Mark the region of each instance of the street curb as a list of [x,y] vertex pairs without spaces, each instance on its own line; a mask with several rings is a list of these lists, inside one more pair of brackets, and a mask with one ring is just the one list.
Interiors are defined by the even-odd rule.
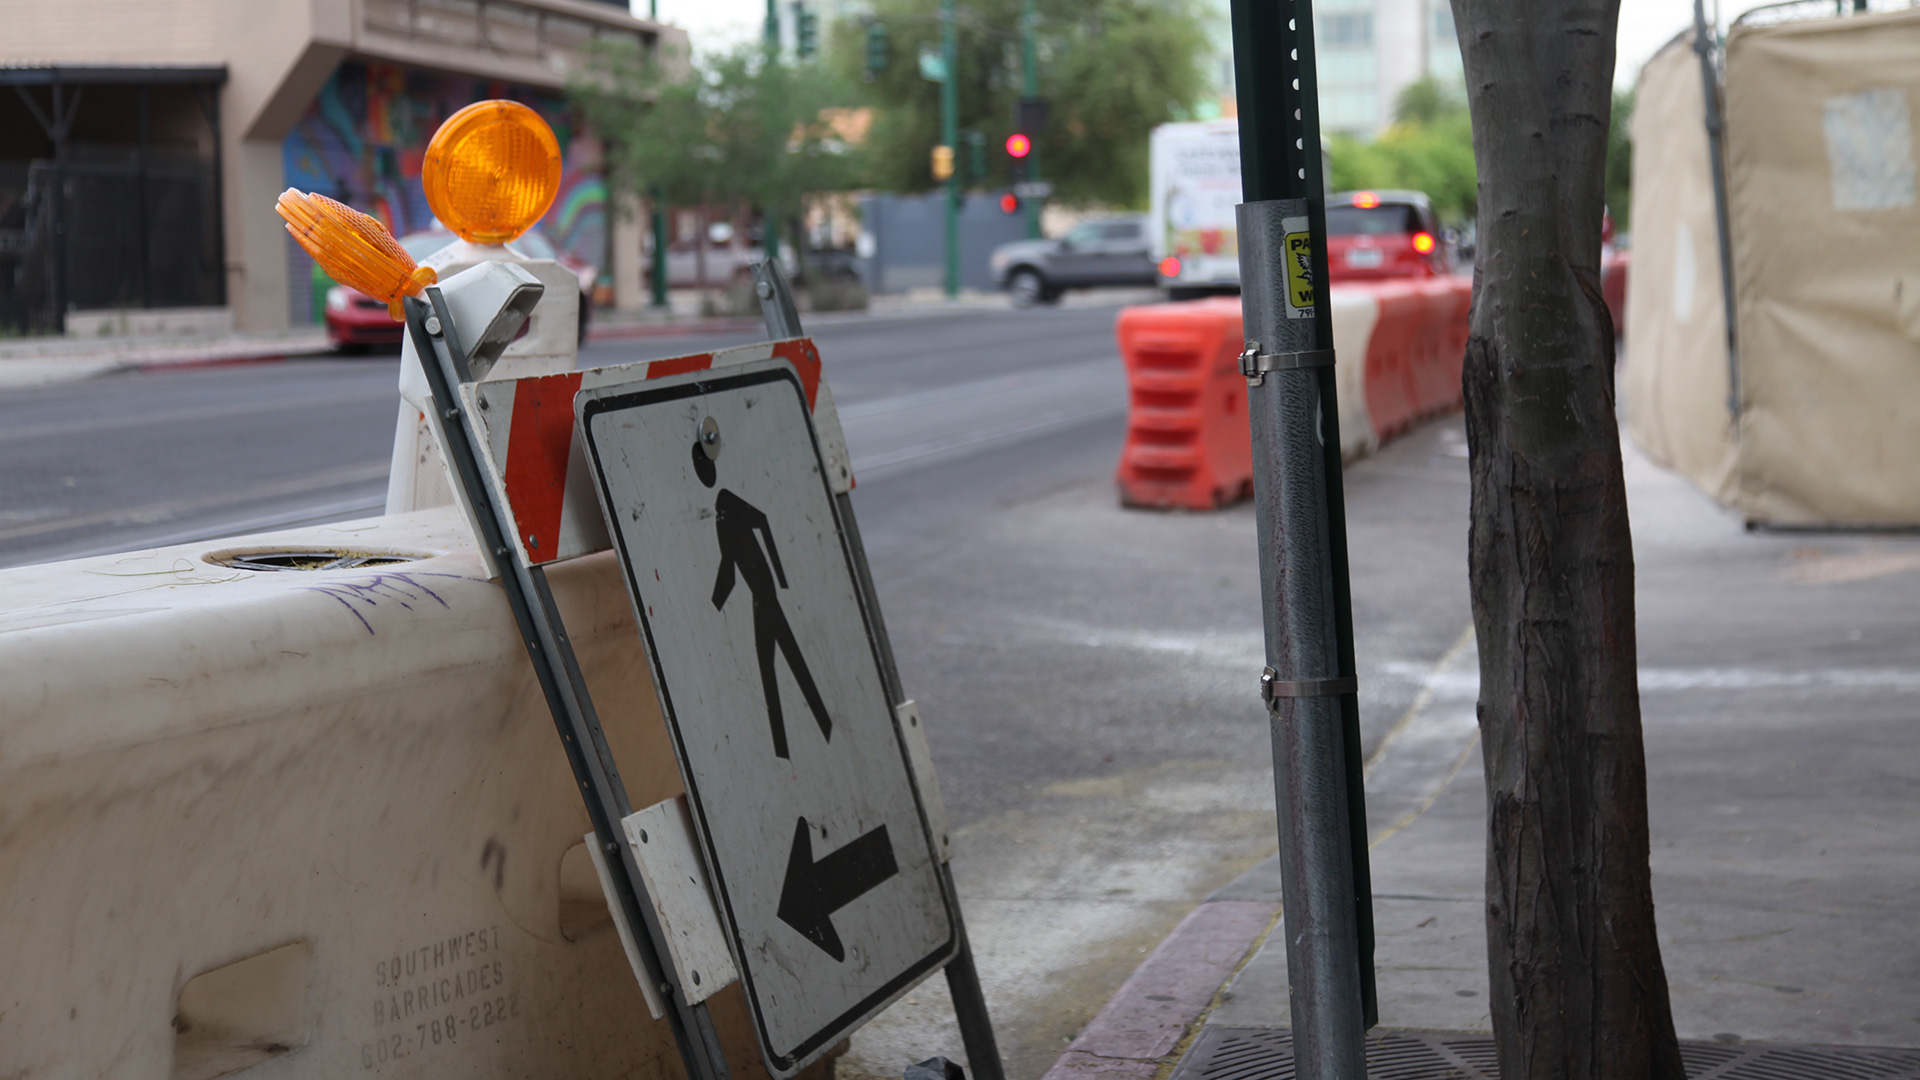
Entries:
[[1117,1080],[1151,1080],[1213,1003],[1222,986],[1265,934],[1281,910],[1278,904],[1260,901],[1214,900],[1198,905],[1142,963],[1046,1073],[1042,1080],[1088,1080],[1095,1077]]

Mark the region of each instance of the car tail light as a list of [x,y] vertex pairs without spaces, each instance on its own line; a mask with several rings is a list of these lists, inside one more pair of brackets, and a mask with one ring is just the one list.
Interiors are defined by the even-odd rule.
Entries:
[[1355,194],[1352,201],[1352,205],[1358,208],[1365,209],[1377,208],[1380,204],[1380,198],[1376,193],[1368,191],[1362,191]]
[[1412,245],[1414,250],[1422,254],[1432,253],[1436,246],[1435,238],[1431,234],[1424,232],[1418,232],[1412,238]]
[[1172,255],[1162,259],[1158,265],[1158,271],[1163,278],[1176,279],[1180,276],[1182,269],[1181,261]]

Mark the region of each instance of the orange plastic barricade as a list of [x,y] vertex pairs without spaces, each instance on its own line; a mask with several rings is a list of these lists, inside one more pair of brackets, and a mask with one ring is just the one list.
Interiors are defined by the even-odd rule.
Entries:
[[1222,297],[1190,302],[1124,308],[1117,320],[1116,333],[1130,385],[1129,426],[1116,477],[1123,505],[1209,510],[1252,495],[1252,466],[1245,380],[1238,368],[1238,356],[1242,350],[1240,298]]
[[1461,399],[1461,373],[1468,328],[1472,281],[1462,275],[1423,279],[1390,280],[1366,283],[1378,303],[1378,317],[1366,346],[1364,386],[1367,410],[1375,439],[1381,444],[1408,429],[1420,419],[1457,406]]

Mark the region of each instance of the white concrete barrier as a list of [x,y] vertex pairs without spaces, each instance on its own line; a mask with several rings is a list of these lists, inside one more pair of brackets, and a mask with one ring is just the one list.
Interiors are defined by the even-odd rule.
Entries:
[[[0,1077],[215,1077],[256,1064],[258,1077],[678,1076],[680,1064],[665,1025],[650,1021],[580,843],[588,820],[501,592],[488,582],[459,511],[451,507],[334,526],[0,571],[0,1030]],[[681,788],[616,564],[605,552],[553,568],[552,581],[634,806],[672,797]],[[264,573],[221,566],[219,552],[320,548],[423,555],[418,561],[342,570]],[[737,986],[712,1001],[736,1077],[764,1077]]]

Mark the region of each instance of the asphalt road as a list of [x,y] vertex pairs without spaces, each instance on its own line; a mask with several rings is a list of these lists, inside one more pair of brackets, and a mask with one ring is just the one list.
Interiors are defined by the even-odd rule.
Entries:
[[[1120,509],[1111,479],[1124,431],[1125,379],[1112,338],[1113,308],[1073,307],[820,324],[815,330],[858,477],[855,504],[907,690],[922,704],[957,843],[956,874],[1011,1076],[1038,1076],[1173,923],[1202,898],[1275,848],[1267,726],[1254,689],[1262,653],[1252,517],[1245,504],[1216,514],[1165,514]],[[0,396],[0,562],[24,563],[378,512],[395,417],[396,361],[375,357],[117,376]],[[1464,449],[1451,428],[1430,431],[1351,471],[1348,482],[1361,670],[1373,673],[1361,702],[1370,747],[1408,707],[1466,625]],[[858,1034],[841,1076],[897,1077],[903,1064],[938,1053],[963,1057],[936,979]],[[679,355],[753,339],[745,334],[594,345],[585,364]]]
[[[383,507],[397,398],[397,355],[358,359],[300,359],[268,364],[131,373],[0,395],[0,566],[20,565],[374,514]],[[861,476],[870,478],[992,444],[1024,438],[1082,419],[1118,414],[1124,392],[1113,348],[1111,307],[939,315],[824,324],[816,334]],[[593,366],[695,353],[759,339],[743,332],[597,343],[582,351],[581,364]]]

